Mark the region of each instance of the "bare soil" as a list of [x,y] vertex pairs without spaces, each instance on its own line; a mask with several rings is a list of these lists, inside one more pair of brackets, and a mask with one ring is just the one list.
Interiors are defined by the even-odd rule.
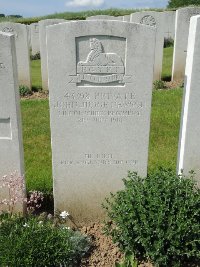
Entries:
[[[115,262],[122,262],[124,257],[123,253],[120,252],[119,248],[115,245],[113,243],[110,237],[105,236],[103,233],[103,225],[101,224],[94,223],[87,226],[85,226],[80,229],[80,231],[90,237],[90,238],[92,242],[92,246],[90,251],[87,256],[83,259],[81,264],[80,267],[113,267],[115,266]],[[140,265],[140,267],[153,267],[150,263],[145,263]]]

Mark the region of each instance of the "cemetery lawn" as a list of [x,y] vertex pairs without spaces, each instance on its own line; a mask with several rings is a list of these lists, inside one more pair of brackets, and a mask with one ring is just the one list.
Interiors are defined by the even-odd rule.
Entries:
[[172,68],[173,56],[173,47],[166,47],[165,49],[164,47],[163,56],[163,64],[162,79],[166,81],[170,81],[171,79]]
[[41,71],[40,72],[41,66],[40,68],[41,63],[40,60],[32,60],[31,63],[31,68],[32,84],[32,88],[34,91],[38,91],[39,90],[42,88]]
[[[25,170],[27,185],[27,190],[39,190],[47,193],[52,191],[53,184],[52,180],[51,149],[50,140],[49,104],[48,99],[38,100],[35,99],[31,100],[21,100],[23,128],[24,149],[25,155]],[[149,159],[149,172],[160,166],[170,167],[175,170],[176,164],[180,118],[182,95],[182,89],[163,90],[153,91],[152,107],[150,140]]]

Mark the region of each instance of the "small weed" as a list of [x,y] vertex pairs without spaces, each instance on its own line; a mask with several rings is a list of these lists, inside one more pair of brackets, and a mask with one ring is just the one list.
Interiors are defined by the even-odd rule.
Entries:
[[155,86],[153,88],[155,89],[153,90],[164,89],[166,88],[165,82],[164,84],[164,81],[161,80],[158,80],[154,81],[153,85]]
[[32,93],[32,92],[29,87],[28,87],[24,85],[20,85],[19,88],[20,96],[24,97],[25,96],[31,95]]

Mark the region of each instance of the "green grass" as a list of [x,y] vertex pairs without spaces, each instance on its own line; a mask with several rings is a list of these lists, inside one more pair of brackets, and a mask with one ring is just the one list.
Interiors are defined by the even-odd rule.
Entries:
[[41,71],[41,67],[40,60],[32,60],[31,63],[31,68],[32,82],[32,86],[33,90],[37,90],[42,88]]
[[50,133],[49,110],[49,105],[48,100],[22,100],[21,103],[22,114],[23,132],[24,147],[25,161],[25,170],[27,186],[28,190],[33,189],[44,191],[48,191],[52,189],[52,175],[51,154]]
[[180,125],[180,120],[182,100],[182,89],[178,88],[180,89],[154,91],[153,94],[152,104],[151,123],[150,141],[149,154],[149,170],[152,170],[160,166],[173,168],[175,171],[176,165],[178,146],[179,129]]
[[163,57],[163,64],[162,79],[168,81],[170,81],[171,80],[172,66],[173,51],[173,47],[166,47],[168,48],[164,48]]

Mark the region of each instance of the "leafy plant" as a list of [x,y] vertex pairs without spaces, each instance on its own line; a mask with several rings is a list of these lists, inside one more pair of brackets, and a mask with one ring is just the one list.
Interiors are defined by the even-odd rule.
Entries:
[[52,266],[56,267],[65,266],[69,267],[72,266],[79,266],[80,260],[88,250],[90,245],[89,239],[84,236],[78,231],[74,231],[62,224],[55,223],[55,219],[44,218],[42,221],[40,217],[28,216],[30,217],[25,218],[15,215],[12,216],[8,214],[2,213],[0,217],[0,266],[18,267],[25,266],[49,267]]
[[193,174],[188,178],[176,175],[172,170],[159,169],[160,170],[150,174],[145,178],[141,178],[135,172],[129,172],[128,177],[124,180],[125,189],[111,195],[103,205],[107,212],[109,219],[105,226],[105,232],[112,237],[114,242],[117,242],[123,251],[131,251],[140,262],[144,260],[149,260],[157,266],[186,266],[185,263],[195,260],[200,260],[200,190],[196,185],[193,179]]
[[42,57],[40,57],[40,53],[39,52],[34,55],[31,55],[31,60],[38,60]]
[[165,38],[164,41],[164,48],[169,47],[173,47],[174,45],[174,40],[173,39],[169,37],[170,38]]
[[155,91],[156,90],[161,89],[165,89],[166,87],[165,83],[163,82],[165,81],[160,80],[156,80],[156,82],[155,80],[153,84],[154,86]]
[[24,85],[20,85],[19,88],[20,96],[24,97],[25,96],[31,95],[32,93],[32,92],[29,87],[28,87]]
[[115,267],[138,267],[138,262],[135,258],[133,254],[130,252],[126,252],[125,254],[125,258],[124,262],[120,263],[116,262],[115,265]]

